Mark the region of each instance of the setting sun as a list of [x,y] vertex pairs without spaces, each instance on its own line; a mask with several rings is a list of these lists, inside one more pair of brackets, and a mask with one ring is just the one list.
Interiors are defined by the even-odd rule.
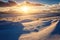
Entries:
[[22,12],[27,13],[29,13],[30,9],[30,7],[28,6],[23,6],[20,8]]

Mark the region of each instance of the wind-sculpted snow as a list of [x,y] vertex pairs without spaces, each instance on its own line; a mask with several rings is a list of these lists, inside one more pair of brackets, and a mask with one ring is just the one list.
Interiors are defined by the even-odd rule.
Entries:
[[2,20],[1,22],[0,20],[0,40],[18,40],[19,36],[22,36],[20,35],[24,32],[23,31],[24,26],[22,24],[18,22],[14,22]]
[[51,24],[51,20],[47,21],[37,20],[38,21],[34,21],[25,23],[22,24],[25,26],[24,30],[33,31],[38,31],[42,29],[43,29],[44,26],[49,26]]
[[[18,39],[21,40],[47,40],[48,38],[48,37],[55,28],[59,22],[60,21],[57,21],[52,23],[48,26],[42,28],[44,29],[42,29],[37,32],[31,32],[26,34],[20,35],[22,36]],[[38,24],[39,24],[39,23],[38,22]],[[27,28],[28,28],[28,27],[27,26]]]
[[[0,36],[1,38],[0,38],[1,40],[5,40],[6,39],[6,40],[16,40],[19,39],[19,40],[45,40],[45,39],[47,40],[50,39],[50,40],[53,40],[52,37],[55,38],[54,35],[56,34],[54,32],[56,32],[57,33],[57,37],[59,32],[58,32],[60,29],[59,29],[59,26],[60,26],[60,21],[56,19],[52,20],[49,19],[49,20],[40,20],[40,19],[38,20],[27,22],[21,24],[20,21],[17,22],[12,22],[12,21],[5,21],[5,20],[0,20],[0,31],[1,33],[0,33]],[[55,39],[59,39],[59,37]],[[58,28],[56,29],[56,28]],[[55,31],[56,30],[56,31]],[[52,34],[51,33],[52,33]],[[5,35],[4,35],[5,34]],[[54,34],[54,35],[53,34]]]

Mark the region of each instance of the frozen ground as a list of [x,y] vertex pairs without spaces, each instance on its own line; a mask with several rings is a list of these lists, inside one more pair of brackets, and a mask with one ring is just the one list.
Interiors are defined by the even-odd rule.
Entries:
[[[40,15],[16,16],[16,15],[15,16],[12,16],[10,17],[10,15],[8,15],[8,17],[5,15],[4,17],[0,18],[0,31],[2,31],[0,34],[2,37],[1,38],[2,40],[7,39],[7,40],[17,40],[18,37],[19,40],[57,40],[57,39],[60,40],[60,33],[59,30],[60,30],[60,16],[57,16],[57,15],[56,16],[53,16],[53,17],[51,16],[51,17],[46,17],[46,14],[45,17],[42,17]],[[3,35],[2,33],[5,33],[5,35]],[[6,37],[3,37],[3,36],[6,36]],[[8,34],[7,32],[9,32]],[[7,37],[9,37],[7,38]],[[3,39],[3,38],[5,38]],[[3,21],[2,21],[3,20]],[[4,29],[4,30],[3,29]],[[2,30],[3,30],[3,31]],[[4,32],[5,31],[5,32]],[[7,34],[6,33],[7,33]],[[13,34],[12,34],[13,33]],[[2,35],[1,34],[2,34]],[[3,36],[2,35],[3,35]],[[6,35],[7,35],[7,36]],[[15,36],[15,37],[14,37]],[[56,39],[55,39],[56,38]]]

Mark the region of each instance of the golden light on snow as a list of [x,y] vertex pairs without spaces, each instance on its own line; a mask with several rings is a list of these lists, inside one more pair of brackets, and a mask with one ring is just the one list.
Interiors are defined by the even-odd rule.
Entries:
[[20,36],[19,40],[43,40],[48,37],[50,33],[54,30],[59,21],[55,22],[54,21],[51,25],[44,28],[43,29],[43,30],[38,31],[40,32],[33,32],[28,34],[24,34],[21,36]]

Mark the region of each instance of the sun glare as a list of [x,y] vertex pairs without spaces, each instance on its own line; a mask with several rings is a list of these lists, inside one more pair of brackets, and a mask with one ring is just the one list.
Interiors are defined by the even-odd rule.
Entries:
[[20,8],[23,13],[29,13],[30,9],[30,7],[28,6],[23,6]]

